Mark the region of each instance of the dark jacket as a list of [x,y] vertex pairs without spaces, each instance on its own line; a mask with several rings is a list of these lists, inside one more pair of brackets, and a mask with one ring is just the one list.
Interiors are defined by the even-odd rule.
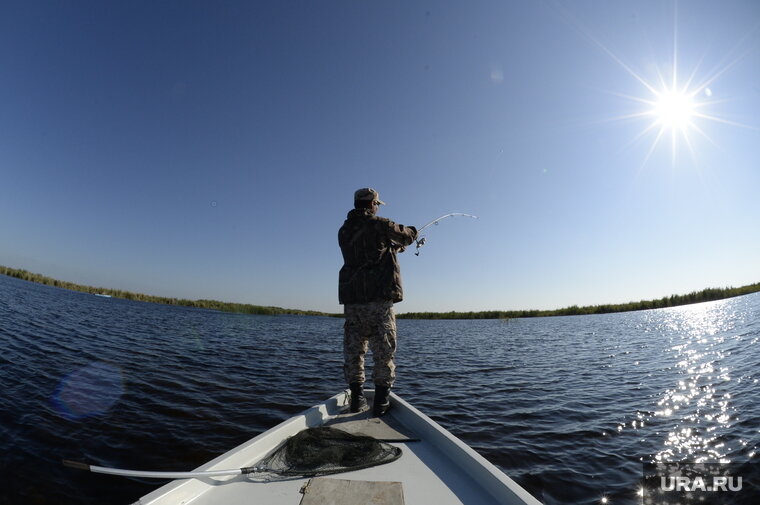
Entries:
[[344,262],[339,274],[339,303],[344,304],[353,304],[384,301],[400,302],[403,298],[400,270],[396,255],[415,240],[417,233],[415,228],[397,224],[385,218],[372,215],[370,211],[362,209],[354,209],[348,213],[348,217],[339,231],[338,239]]

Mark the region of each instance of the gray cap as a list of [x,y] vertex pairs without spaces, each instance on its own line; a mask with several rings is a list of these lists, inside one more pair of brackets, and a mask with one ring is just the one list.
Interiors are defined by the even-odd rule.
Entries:
[[379,203],[377,204],[383,205],[386,203],[380,200],[379,199],[379,193],[375,190],[371,188],[361,188],[355,192],[354,197],[354,201],[375,201]]

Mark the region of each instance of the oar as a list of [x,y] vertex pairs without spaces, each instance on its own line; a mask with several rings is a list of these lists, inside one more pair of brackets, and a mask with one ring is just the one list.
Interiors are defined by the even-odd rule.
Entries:
[[246,467],[235,469],[204,471],[176,472],[166,471],[146,471],[122,469],[110,468],[92,465],[80,462],[68,460],[63,460],[63,464],[68,467],[98,473],[131,477],[136,477],[162,479],[179,479],[222,476],[233,475],[244,475],[264,471],[257,467]]

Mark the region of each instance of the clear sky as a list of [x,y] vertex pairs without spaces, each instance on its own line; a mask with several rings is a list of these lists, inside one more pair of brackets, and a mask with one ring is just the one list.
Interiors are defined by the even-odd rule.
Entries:
[[165,296],[201,298],[337,312],[337,275],[342,262],[336,236],[358,187],[373,186],[386,203],[380,214],[403,224],[419,226],[447,212],[469,212],[480,219],[451,218],[430,229],[419,257],[410,250],[400,256],[406,298],[396,311],[544,309],[655,298],[710,287],[740,286],[760,279],[760,1],[491,1],[363,2],[345,1],[248,2],[149,1],[7,2],[0,11],[0,264],[75,282]]

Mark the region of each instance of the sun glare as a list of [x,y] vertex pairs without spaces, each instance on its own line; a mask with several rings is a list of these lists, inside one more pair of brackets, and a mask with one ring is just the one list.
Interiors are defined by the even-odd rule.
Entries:
[[[713,54],[708,47],[702,55],[695,51],[694,43],[680,44],[690,49],[683,54],[679,49],[679,30],[676,0],[673,0],[673,20],[672,47],[662,46],[648,61],[637,58],[638,67],[629,64],[606,45],[574,15],[571,9],[559,6],[558,10],[563,17],[641,86],[635,92],[629,84],[625,87],[631,91],[607,90],[611,95],[615,95],[633,103],[634,107],[621,114],[600,118],[600,122],[640,120],[643,128],[622,148],[626,149],[636,144],[648,144],[648,150],[640,166],[645,166],[656,153],[660,154],[668,144],[671,156],[671,165],[675,167],[678,156],[686,150],[696,164],[701,164],[698,145],[702,141],[715,145],[711,137],[712,129],[718,124],[757,130],[759,128],[730,120],[721,114],[722,105],[733,99],[725,93],[730,87],[719,87],[725,74],[744,59],[749,52],[746,42],[747,35],[738,37],[736,45],[721,54]],[[666,57],[664,51],[670,52],[670,58]]]
[[654,137],[643,163],[646,164],[663,140],[670,140],[671,160],[675,163],[679,145],[684,145],[691,154],[692,158],[696,160],[695,139],[701,138],[713,143],[705,128],[711,123],[718,123],[747,128],[751,127],[707,113],[707,109],[721,102],[713,98],[713,91],[709,86],[732,65],[728,65],[709,75],[702,76],[700,80],[696,82],[698,68],[694,69],[684,85],[678,81],[677,55],[674,55],[672,66],[669,70],[670,79],[665,79],[662,69],[657,69],[659,79],[650,81],[634,71],[608,51],[608,53],[644,87],[648,96],[635,96],[616,94],[643,106],[639,111],[615,118],[615,120],[644,119],[650,121],[631,142],[631,144],[645,137]]
[[706,78],[698,84],[693,84],[694,73],[685,85],[678,83],[675,61],[670,71],[673,77],[669,85],[662,77],[662,70],[657,70],[660,76],[659,83],[648,81],[618,60],[620,64],[640,82],[648,92],[649,97],[621,95],[644,106],[639,111],[616,119],[645,119],[649,122],[632,142],[633,143],[646,136],[654,136],[644,163],[649,159],[663,140],[669,140],[672,160],[674,164],[679,144],[683,143],[695,159],[694,140],[697,135],[711,142],[702,127],[709,122],[732,123],[702,112],[704,108],[717,102],[710,100],[713,91],[707,87],[716,77]]
[[662,128],[684,132],[692,125],[696,115],[696,104],[693,98],[693,93],[671,89],[659,93],[651,113]]
[[637,104],[637,108],[626,114],[604,119],[610,121],[645,120],[640,132],[629,142],[628,146],[643,140],[651,140],[648,151],[643,161],[644,166],[662,144],[670,144],[671,161],[674,165],[678,154],[684,146],[693,159],[697,159],[696,145],[698,140],[714,143],[708,134],[711,126],[717,123],[746,128],[754,128],[716,115],[715,106],[727,101],[727,96],[714,97],[714,87],[722,76],[742,59],[743,55],[735,56],[739,46],[729,51],[722,59],[721,63],[708,72],[700,71],[706,55],[696,55],[698,60],[687,68],[683,68],[678,48],[678,34],[677,25],[674,21],[672,56],[670,62],[660,65],[652,61],[648,66],[646,75],[628,64],[599,40],[566,10],[565,15],[594,43],[618,65],[641,85],[640,91],[634,94],[609,91],[613,94]]

